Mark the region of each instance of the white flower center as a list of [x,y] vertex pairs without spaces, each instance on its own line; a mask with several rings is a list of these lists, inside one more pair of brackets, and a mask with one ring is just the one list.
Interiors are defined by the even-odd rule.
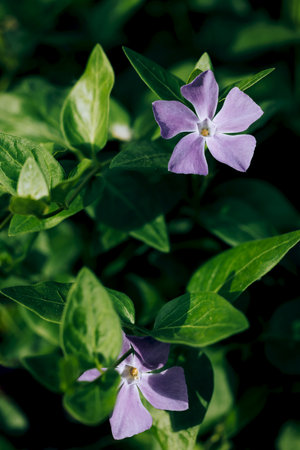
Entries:
[[207,118],[202,121],[197,123],[198,130],[200,135],[205,138],[213,137],[216,131],[216,127],[214,123],[208,118]]
[[121,375],[122,378],[126,379],[127,383],[130,384],[135,383],[139,381],[141,377],[141,375],[137,368],[133,366],[127,365],[126,365]]

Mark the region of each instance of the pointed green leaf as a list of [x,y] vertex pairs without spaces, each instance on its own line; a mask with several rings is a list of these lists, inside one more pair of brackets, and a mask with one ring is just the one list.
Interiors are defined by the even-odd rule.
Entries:
[[106,371],[97,379],[93,382],[76,382],[65,395],[64,398],[63,403],[68,412],[76,419],[86,425],[97,425],[106,419],[113,409],[119,388],[120,377],[117,371],[111,369]]
[[114,77],[113,70],[101,46],[97,43],[89,59],[84,73],[72,89],[65,101],[62,111],[62,128],[67,141],[73,146],[86,146],[92,153],[104,147],[107,142],[109,110],[109,97],[114,81]]
[[170,247],[169,240],[166,223],[163,215],[160,215],[152,221],[144,225],[140,228],[130,232],[129,234],[133,237],[140,240],[150,246],[162,252],[166,253],[170,251]]
[[51,322],[60,323],[62,312],[65,306],[66,298],[70,285],[56,282],[44,282],[29,286],[17,286],[5,288],[0,291],[1,295],[10,299],[34,312],[40,317]]
[[152,336],[159,340],[166,342],[185,344],[194,347],[203,347],[212,344],[244,330],[248,328],[248,321],[244,315],[223,298],[216,294],[209,292],[204,293],[186,294],[175,299],[169,302],[161,308],[156,318],[153,331]]
[[175,100],[186,103],[185,99],[181,95],[180,89],[184,82],[170,72],[151,60],[128,48],[122,47],[125,53],[130,62],[141,78],[150,89],[160,98],[164,100]]
[[135,312],[134,305],[130,298],[125,294],[112,289],[105,289],[107,290],[115,308],[121,319],[124,324],[129,323],[134,324],[135,320]]
[[275,70],[275,68],[269,68],[271,69],[266,69],[256,74],[244,79],[231,84],[230,85],[225,87],[220,93],[219,98],[219,102],[220,102],[224,101],[227,95],[232,88],[237,87],[242,91],[246,90],[255,84]]
[[37,200],[48,196],[49,192],[47,184],[43,174],[40,169],[33,157],[29,157],[26,161],[21,170],[17,186],[17,192],[18,196],[23,197],[28,197]]
[[211,259],[203,265],[195,272],[190,281],[188,287],[189,292],[217,292],[232,302],[250,285],[271,270],[284,256],[288,251],[300,241],[300,231],[297,231],[265,239],[247,242],[224,252]]
[[63,179],[63,170],[61,166],[44,146],[40,146],[25,139],[0,133],[0,186],[7,192],[15,196],[17,192],[17,187],[21,171],[28,158],[33,158],[42,173],[47,184],[48,189],[50,190]]
[[63,312],[61,334],[63,348],[65,353],[77,356],[83,368],[94,367],[100,363],[107,367],[113,363],[119,354],[121,348],[122,340],[120,321],[116,312],[109,294],[91,271],[84,267],[79,273],[67,296],[67,303]]
[[191,83],[200,73],[209,70],[213,70],[213,66],[210,58],[207,52],[204,52],[196,64],[188,79],[187,83]]

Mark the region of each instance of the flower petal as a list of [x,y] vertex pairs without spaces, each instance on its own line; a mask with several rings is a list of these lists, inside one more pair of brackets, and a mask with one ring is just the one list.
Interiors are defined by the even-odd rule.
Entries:
[[188,132],[197,130],[197,125],[198,119],[194,112],[192,111],[183,104],[177,101],[167,101],[159,100],[152,103],[154,116],[156,121],[160,127],[161,131],[161,136],[166,139],[172,138],[179,133],[184,132]]
[[205,142],[203,138],[197,133],[191,133],[184,137],[179,141],[175,147],[168,164],[168,170],[175,173],[191,174],[208,175],[208,168],[206,160],[204,153],[204,146]]
[[123,439],[142,432],[152,427],[152,418],[150,414],[142,404],[140,398],[137,386],[135,383],[130,385],[126,383],[120,388],[114,410],[110,418],[110,422],[112,433],[114,439]]
[[134,364],[137,368],[143,372],[158,369],[164,366],[167,362],[169,353],[170,345],[165,343],[160,342],[150,337],[145,337],[127,336],[127,338],[130,342],[135,351],[135,355]]
[[94,369],[90,369],[86,371],[79,377],[77,381],[86,381],[91,382],[98,378],[101,374],[99,370],[95,368]]
[[217,131],[221,133],[231,133],[244,131],[263,114],[262,109],[246,94],[236,87],[233,87],[228,94],[222,108],[215,117],[213,121],[217,127]]
[[160,373],[154,374],[144,374],[138,386],[140,389],[143,395],[155,408],[159,409],[175,411],[182,411],[189,408],[188,401],[187,387],[183,369],[180,367],[172,367]]
[[192,103],[200,120],[203,120],[207,118],[212,119],[215,113],[217,107],[219,90],[218,85],[216,81],[213,73],[210,69],[198,75],[191,83],[181,87],[181,93],[186,99]]
[[250,164],[256,144],[255,138],[251,135],[235,135],[217,134],[207,140],[207,144],[208,148],[215,159],[230,166],[231,167],[239,171],[243,172],[247,170]]

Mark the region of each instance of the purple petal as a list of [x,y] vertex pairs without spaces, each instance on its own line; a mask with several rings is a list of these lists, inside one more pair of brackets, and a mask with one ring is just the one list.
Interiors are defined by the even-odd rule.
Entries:
[[[123,339],[122,344],[122,348],[118,357],[119,360],[127,351],[131,349],[132,346],[130,341],[124,332],[122,332]],[[132,353],[123,361],[118,365],[117,370],[121,373],[125,365],[133,365],[134,363],[134,354]]]
[[231,89],[226,98],[223,107],[215,117],[213,121],[217,127],[217,131],[221,133],[231,133],[244,131],[263,114],[262,109],[246,94],[236,87]]
[[110,422],[112,433],[114,439],[123,439],[142,432],[152,427],[152,418],[150,414],[142,404],[139,395],[138,389],[135,383],[130,385],[126,383],[121,388],[118,394],[117,400],[112,414],[110,418]]
[[182,95],[189,101],[191,102],[195,109],[200,120],[203,120],[207,118],[212,119],[215,113],[217,107],[219,90],[218,85],[216,81],[213,73],[211,70],[207,70],[199,75],[190,83],[182,87],[181,90]]
[[250,164],[254,151],[256,145],[256,141],[254,137],[250,135],[235,135],[217,134],[207,140],[207,145],[214,158],[221,162],[226,164],[235,169],[243,172],[247,170]]
[[77,381],[86,381],[91,382],[98,378],[101,374],[99,370],[95,368],[86,371],[79,377]]
[[204,146],[205,142],[203,138],[197,133],[191,133],[184,137],[179,141],[175,147],[168,164],[168,170],[175,173],[191,174],[208,175],[208,168],[206,159],[204,153]]
[[156,408],[159,409],[175,411],[181,411],[189,409],[188,400],[187,388],[183,369],[180,367],[173,367],[160,373],[154,374],[144,374],[139,384],[139,387],[143,395],[149,403]]
[[154,116],[156,121],[160,127],[161,131],[161,136],[166,139],[172,138],[179,133],[184,132],[188,132],[195,131],[197,127],[198,118],[192,111],[183,104],[177,101],[166,101],[161,100],[153,102],[153,110]]
[[127,336],[127,338],[130,342],[135,351],[135,359],[133,365],[143,372],[158,369],[164,366],[167,362],[169,353],[170,345],[165,343],[160,342],[150,337],[145,337]]

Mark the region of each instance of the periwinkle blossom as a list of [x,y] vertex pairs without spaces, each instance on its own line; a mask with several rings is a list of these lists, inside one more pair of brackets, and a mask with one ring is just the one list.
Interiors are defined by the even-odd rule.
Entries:
[[214,158],[220,162],[224,163],[237,170],[243,172],[247,170],[250,164],[256,144],[256,140],[252,135],[244,134],[233,135],[228,133],[239,133],[244,131],[263,114],[261,108],[246,94],[236,87],[230,90],[220,111],[215,115],[218,102],[219,87],[211,70],[207,70],[199,75],[190,83],[181,87],[181,95],[192,104],[196,113],[179,101],[168,101],[160,100],[153,102],[153,108],[154,116],[161,130],[161,136],[166,139],[171,138],[182,132],[189,132],[176,145],[169,161],[168,170],[175,173],[208,175],[208,167],[205,155],[205,143]]
[[[149,337],[139,337],[123,335],[123,344],[119,359],[132,348],[133,352],[116,367],[121,377],[120,387],[114,409],[110,419],[111,428],[114,439],[121,439],[132,436],[147,430],[152,427],[152,418],[149,412],[143,405],[140,398],[140,392],[153,407],[158,409],[176,411],[183,411],[188,409],[188,399],[187,388],[183,368],[175,366],[157,373],[152,373],[153,370],[161,369],[167,362],[169,351],[169,344],[162,343]],[[92,369],[83,373],[78,381],[93,381],[101,375],[97,369]]]

